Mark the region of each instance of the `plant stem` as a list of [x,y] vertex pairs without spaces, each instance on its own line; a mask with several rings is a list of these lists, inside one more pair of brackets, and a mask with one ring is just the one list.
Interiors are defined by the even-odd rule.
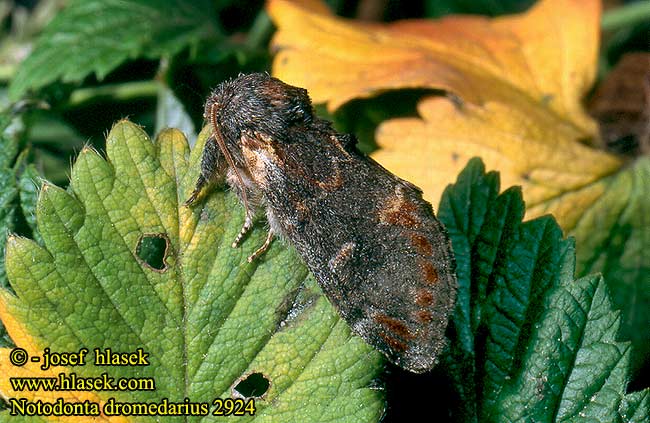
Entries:
[[603,31],[610,31],[618,29],[622,27],[630,26],[645,21],[650,21],[650,2],[646,1],[638,1],[640,2],[631,3],[624,6],[609,10],[603,14],[601,22],[601,27]]
[[252,49],[264,49],[274,29],[273,25],[267,13],[263,9],[257,15],[249,31],[246,41],[247,46]]
[[75,106],[96,97],[109,97],[115,100],[124,101],[144,97],[157,96],[159,87],[157,81],[152,80],[150,81],[143,81],[127,82],[123,83],[106,85],[95,87],[83,88],[73,91],[69,101],[68,106]]

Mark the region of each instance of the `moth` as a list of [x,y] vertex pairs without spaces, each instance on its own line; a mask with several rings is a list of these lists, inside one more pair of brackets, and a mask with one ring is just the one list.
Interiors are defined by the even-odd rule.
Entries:
[[276,236],[291,244],[298,252],[330,301],[356,334],[386,355],[391,362],[408,371],[421,373],[432,369],[445,343],[445,331],[456,297],[455,263],[450,241],[443,226],[435,217],[431,205],[424,200],[420,188],[394,175],[370,158],[357,151],[355,136],[338,133],[329,122],[315,116],[307,90],[287,84],[266,74],[254,73],[223,82],[212,92],[205,104],[204,116],[213,130],[202,152],[200,175],[186,205],[194,203],[207,183],[221,176],[237,194],[245,211],[245,221],[232,246],[237,248],[253,225],[257,211],[265,213],[269,228],[265,242],[248,259],[250,263],[267,250]]

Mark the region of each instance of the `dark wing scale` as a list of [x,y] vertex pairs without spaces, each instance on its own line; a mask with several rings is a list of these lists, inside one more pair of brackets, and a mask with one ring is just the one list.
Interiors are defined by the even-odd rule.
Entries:
[[350,148],[350,139],[331,130],[328,124],[316,121],[309,131],[293,129],[287,134],[286,141],[273,143],[273,150],[284,159],[267,170],[268,183],[262,187],[270,209],[277,216],[281,216],[283,234],[297,249],[331,301],[355,332],[370,344],[383,352],[397,365],[414,372],[423,372],[432,368],[445,342],[444,331],[455,300],[456,285],[454,263],[450,242],[442,225],[434,216],[431,206],[423,200],[419,189],[393,175],[378,164]]

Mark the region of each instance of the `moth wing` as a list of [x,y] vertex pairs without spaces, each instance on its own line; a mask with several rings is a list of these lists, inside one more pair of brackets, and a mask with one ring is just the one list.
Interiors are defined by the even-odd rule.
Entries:
[[383,352],[393,362],[401,367],[417,373],[431,369],[445,343],[445,329],[455,301],[456,280],[454,259],[449,239],[443,227],[433,214],[430,205],[423,200],[419,192],[396,181],[396,194],[363,218],[365,222],[356,224],[366,229],[359,231],[350,231],[354,239],[342,244],[329,260],[326,267],[315,272],[322,280],[326,292],[353,330],[369,343]]
[[280,234],[294,246],[315,276],[330,301],[350,325],[352,330],[402,368],[419,373],[432,368],[445,342],[444,332],[455,301],[456,278],[454,260],[449,239],[442,225],[434,216],[431,206],[423,200],[419,188],[396,177],[375,162],[347,147],[351,140],[326,129],[322,131],[297,131],[288,134],[286,143],[260,134],[243,139],[243,151],[257,184],[264,193],[270,218],[279,229]]

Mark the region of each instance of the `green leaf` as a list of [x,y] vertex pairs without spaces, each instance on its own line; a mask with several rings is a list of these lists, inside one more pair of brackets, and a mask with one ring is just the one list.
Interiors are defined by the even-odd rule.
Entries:
[[592,276],[573,281],[573,250],[569,248],[562,269],[561,285],[547,297],[544,314],[539,324],[535,326],[522,362],[522,370],[507,389],[502,402],[502,412],[510,421],[522,421],[532,416],[538,421],[621,421],[625,418],[620,414],[619,405],[624,398],[629,360],[629,344],[615,341],[619,323],[618,312],[614,314],[601,276]]
[[22,214],[30,229],[32,234],[32,238],[37,242],[42,243],[42,239],[38,230],[36,219],[36,210],[38,195],[38,191],[41,185],[41,176],[38,172],[33,164],[28,164],[18,178],[18,185],[20,202],[20,206],[22,210]]
[[216,33],[214,11],[211,0],[192,1],[188,0],[74,0],[52,20],[36,43],[33,51],[19,67],[17,73],[10,86],[9,95],[11,99],[18,100],[27,90],[37,89],[59,79],[65,82],[79,82],[93,71],[100,80],[126,60],[138,57],[156,58],[165,55],[173,55],[184,47],[207,35]]
[[2,410],[0,413],[0,422],[17,423],[43,423],[47,421],[45,417],[33,416],[20,416],[22,415],[14,416],[10,415],[10,410]]
[[[39,241],[39,235],[35,228],[35,219],[36,181],[41,178],[33,164],[25,166],[26,151],[18,156],[19,142],[19,130],[21,126],[20,117],[12,117],[8,114],[0,114],[0,287],[8,287],[4,263],[5,251],[5,246],[8,234],[16,231],[27,232]],[[23,216],[27,222],[30,228],[22,228],[21,224]],[[0,328],[0,338],[7,334]]]
[[650,358],[650,225],[648,221],[650,214],[650,158],[644,157],[639,159],[632,165],[610,178],[602,196],[583,214],[569,233],[577,239],[577,274],[582,275],[601,271],[609,287],[615,307],[623,310],[622,318],[623,322],[620,335],[634,344],[633,363],[635,368],[641,367],[643,360]]
[[[0,288],[7,287],[7,280],[5,271],[4,254],[4,248],[8,233],[14,230],[15,209],[13,204],[18,193],[16,182],[15,172],[12,167],[14,161],[18,150],[18,144],[16,139],[6,132],[11,122],[11,120],[8,115],[0,114],[0,250],[2,253],[0,256]],[[0,336],[4,335],[4,330],[0,330]]]
[[[69,191],[44,183],[39,196],[36,219],[45,247],[23,238],[10,237],[7,252],[7,270],[16,295],[2,294],[9,314],[1,317],[15,319],[40,348],[48,347],[53,351],[77,351],[81,348],[110,348],[114,351],[132,351],[142,347],[149,355],[151,365],[142,367],[101,367],[88,364],[73,370],[80,376],[96,376],[107,371],[111,377],[154,377],[156,391],[97,392],[99,400],[160,402],[165,397],[174,402],[211,402],[215,398],[233,397],[233,387],[252,373],[259,373],[271,383],[263,397],[256,399],[256,417],[239,417],[237,421],[334,421],[359,422],[378,421],[384,406],[383,393],[370,387],[384,360],[358,337],[354,337],[321,292],[293,250],[276,241],[261,260],[249,264],[246,259],[264,240],[264,229],[258,226],[238,249],[230,247],[243,222],[243,209],[233,193],[214,189],[204,203],[192,208],[183,206],[198,176],[200,155],[207,134],[203,132],[191,154],[184,136],[178,130],[166,130],[152,143],[136,125],[123,121],[115,125],[107,137],[107,160],[90,148],[83,149],[73,168]],[[153,267],[138,254],[140,241],[151,236],[166,239],[162,270]],[[185,421],[185,418],[163,417],[162,421]],[[3,387],[3,397],[18,396]],[[17,345],[28,344],[27,339],[14,339]],[[150,421],[150,417],[132,417],[137,421]]]
[[[9,169],[3,167],[0,171],[0,244],[2,247],[2,252],[4,252],[4,246],[6,242],[8,233],[14,230],[14,223],[15,209],[13,203],[17,195],[18,191],[15,184],[15,174]],[[0,287],[7,287],[7,280],[5,271],[4,254],[0,258]]]
[[159,83],[158,98],[156,110],[156,134],[164,129],[169,128],[176,128],[180,130],[184,133],[191,144],[196,138],[196,129],[192,120],[181,101],[175,95],[171,88],[164,84]]
[[[15,230],[15,217],[16,213],[15,202],[18,193],[15,172],[12,166],[15,160],[18,149],[18,139],[14,136],[8,130],[12,122],[9,114],[1,113],[0,116],[0,289],[8,288],[8,281],[5,266],[5,247],[8,234]],[[0,324],[0,347],[10,346],[11,342],[6,331],[4,325]]]
[[452,339],[451,352],[446,363],[461,399],[462,408],[458,413],[461,421],[631,421],[638,417],[649,418],[647,391],[626,395],[630,345],[615,341],[620,323],[618,313],[613,310],[602,277],[590,276],[574,281],[575,255],[573,242],[561,239],[561,230],[551,217],[543,217],[522,223],[524,206],[519,189],[509,189],[499,195],[499,176],[493,172],[485,174],[483,163],[475,159],[462,172],[456,184],[447,188],[441,201],[439,216],[449,231],[456,256],[459,285],[457,305],[449,330]]
[[17,137],[13,136],[8,129],[13,121],[7,112],[0,113],[0,169],[7,169],[11,167],[15,159],[18,152],[18,142]]
[[626,396],[621,403],[619,409],[624,422],[642,422],[647,421],[650,408],[650,390],[647,389],[643,391],[631,393]]

